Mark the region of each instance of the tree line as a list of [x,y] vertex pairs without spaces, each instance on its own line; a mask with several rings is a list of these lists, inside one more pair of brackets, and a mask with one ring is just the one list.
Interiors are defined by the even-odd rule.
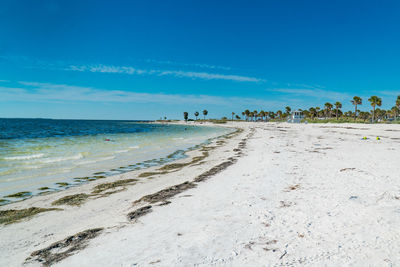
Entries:
[[[183,112],[185,122],[186,121],[188,121],[189,117],[189,113],[187,112]],[[204,117],[204,121],[205,120],[207,115],[208,115],[208,111],[207,110],[203,110],[202,113]],[[198,117],[201,114],[198,111],[194,112],[194,114],[197,121]]]
[[[354,107],[354,111],[349,110],[345,112],[342,109],[342,103],[338,101],[332,104],[333,103],[326,102],[322,108],[317,106],[305,110],[299,109],[305,118],[313,120],[318,119],[334,119],[338,120],[342,118],[366,121],[371,119],[373,123],[375,120],[397,119],[400,114],[400,96],[397,97],[395,104],[391,109],[387,110],[378,108],[382,105],[382,99],[377,96],[371,96],[368,101],[372,108],[371,112],[365,111],[361,111],[358,109],[363,103],[363,99],[358,96],[354,96],[350,102],[351,102]],[[286,106],[284,110],[272,111],[257,110],[251,111],[247,109],[241,113],[242,117],[234,112],[231,113],[231,120],[241,120],[250,121],[285,120],[290,116],[292,111],[291,107]],[[188,111],[183,113],[185,121],[189,120],[189,115]],[[204,120],[208,114],[208,110],[203,110]],[[194,114],[196,121],[200,114],[197,110]],[[222,120],[227,120],[227,117],[223,117]]]
[[[354,96],[350,102],[354,105],[354,112],[350,111],[342,112],[342,103],[338,101],[332,104],[328,102],[324,104],[323,108],[319,107],[311,107],[307,110],[298,109],[303,115],[304,117],[312,120],[317,119],[330,119],[335,118],[339,121],[339,118],[352,118],[355,120],[360,119],[364,121],[371,119],[373,122],[378,119],[378,120],[389,119],[387,118],[397,119],[400,113],[400,96],[398,96],[393,107],[389,110],[379,109],[382,104],[382,99],[377,96],[371,96],[368,100],[372,108],[371,112],[361,111],[357,108],[363,104],[363,99],[358,96]],[[271,111],[266,112],[262,110],[261,111],[253,110],[255,111],[246,110],[242,112],[242,116],[246,121],[267,120],[281,120],[285,119],[291,115],[291,109],[288,105],[283,112],[281,109],[275,112]]]

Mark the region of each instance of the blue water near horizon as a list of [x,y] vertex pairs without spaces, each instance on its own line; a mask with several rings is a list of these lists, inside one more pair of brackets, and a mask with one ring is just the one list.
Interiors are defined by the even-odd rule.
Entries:
[[2,202],[19,200],[5,196],[22,191],[28,191],[27,197],[40,193],[39,187],[48,187],[54,191],[64,189],[61,185],[56,183],[64,182],[72,186],[88,180],[77,180],[78,177],[92,177],[99,173],[103,176],[107,176],[148,167],[163,163],[183,157],[185,151],[212,138],[231,132],[231,129],[220,127],[208,127],[181,125],[146,123],[134,121],[68,120],[40,119],[0,119],[0,199],[7,200]]
[[38,118],[40,119],[20,118],[0,118],[0,139],[15,139],[38,138],[62,136],[71,136],[88,135],[100,133],[131,133],[146,130],[144,126],[140,129],[135,127],[129,127],[129,125],[123,123],[142,123],[151,122],[153,121],[121,120],[84,120],[62,119],[59,120],[55,119],[46,119]]

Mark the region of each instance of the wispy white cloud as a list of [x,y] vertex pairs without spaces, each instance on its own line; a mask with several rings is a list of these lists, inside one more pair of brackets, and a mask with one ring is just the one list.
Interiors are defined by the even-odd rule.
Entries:
[[63,84],[44,83],[20,81],[21,87],[10,87],[0,86],[0,101],[14,101],[37,102],[44,101],[48,102],[57,101],[68,102],[66,101],[85,102],[123,103],[155,103],[175,105],[184,103],[187,104],[195,104],[214,105],[231,107],[240,106],[262,107],[275,108],[284,105],[283,102],[244,97],[227,97],[204,95],[195,95],[151,93],[143,93],[119,90],[109,90]]
[[163,61],[151,59],[148,59],[144,61],[148,63],[153,63],[163,65],[181,66],[188,67],[202,68],[211,69],[230,70],[231,70],[231,67],[222,66],[216,65],[205,64],[193,63],[185,63],[173,61]]
[[130,74],[135,74],[139,75],[144,74],[151,74],[154,72],[145,70],[137,69],[132,67],[118,66],[97,65],[70,65],[69,67],[65,68],[65,70],[74,71],[86,72],[90,72],[97,73],[95,72],[106,73],[111,73]]
[[[56,71],[75,71],[80,72],[103,73],[120,74],[135,75],[143,75],[166,76],[181,78],[185,78],[209,80],[222,80],[240,82],[265,82],[265,80],[261,78],[239,75],[219,73],[215,73],[215,71],[222,70],[229,70],[232,68],[206,64],[199,64],[183,63],[168,61],[148,60],[144,61],[153,65],[169,65],[175,67],[183,67],[183,69],[164,69],[159,66],[155,67],[140,68],[129,66],[120,66],[100,64],[71,64],[63,61],[47,62],[22,56],[4,56],[0,55],[0,61],[1,59],[13,62],[17,62],[25,68],[36,69],[42,69]],[[208,72],[200,71],[196,71],[200,68],[204,68],[212,70]],[[194,71],[193,69],[198,69]]]
[[288,83],[286,84],[288,88],[302,88],[306,89],[304,88],[311,89],[323,89],[326,87],[316,84],[312,84],[296,83]]
[[265,80],[263,80],[258,78],[242,76],[234,75],[217,74],[202,72],[197,72],[177,71],[162,71],[158,74],[161,76],[165,76],[165,75],[169,76],[182,77],[194,78],[195,79],[197,78],[209,80],[229,80],[243,82],[261,82]]
[[258,78],[245,76],[224,74],[211,73],[205,72],[198,72],[178,70],[151,70],[139,69],[128,66],[97,65],[71,65],[64,70],[73,71],[100,73],[114,73],[134,75],[148,75],[165,76],[169,76],[181,78],[201,79],[208,80],[226,80],[240,82],[264,82],[265,80]]

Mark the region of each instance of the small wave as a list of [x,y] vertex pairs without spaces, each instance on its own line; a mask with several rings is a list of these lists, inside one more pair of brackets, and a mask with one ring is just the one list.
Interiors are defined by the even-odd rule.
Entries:
[[136,146],[132,146],[128,148],[130,149],[139,149],[139,146],[137,145]]
[[3,176],[16,173],[18,170],[14,169],[8,169],[10,170],[0,171],[0,176]]
[[30,165],[21,167],[23,169],[38,169],[42,167],[39,165]]
[[115,158],[113,155],[112,157],[108,157],[100,158],[93,160],[80,161],[80,162],[76,164],[78,165],[83,165],[95,163],[102,161],[111,160]]
[[184,140],[186,138],[180,137],[176,138],[171,138],[174,140]]
[[4,160],[14,161],[19,160],[25,160],[41,158],[45,155],[43,154],[34,154],[32,155],[20,156],[8,157],[4,157]]
[[129,152],[129,149],[125,149],[127,150],[123,150],[115,151],[115,153],[124,153]]
[[76,160],[81,159],[85,156],[84,155],[83,153],[79,153],[79,154],[73,156],[67,157],[62,157],[52,158],[40,161],[43,163],[53,163],[58,162],[72,160]]

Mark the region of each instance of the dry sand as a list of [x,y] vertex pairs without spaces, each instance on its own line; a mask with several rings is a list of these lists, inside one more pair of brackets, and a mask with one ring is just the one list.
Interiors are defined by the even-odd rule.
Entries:
[[[46,259],[57,266],[218,266],[325,265],[385,266],[400,265],[400,125],[318,124],[230,123],[230,126],[244,128],[243,132],[210,151],[208,158],[174,172],[140,179],[133,185],[126,186],[126,190],[104,197],[89,200],[80,206],[57,206],[65,210],[45,212],[17,223],[0,226],[0,266],[41,266],[37,259]],[[50,203],[64,196],[91,192],[94,185],[115,180],[137,178],[140,172],[132,172],[98,181],[51,195],[36,197],[19,203],[3,206],[0,210],[34,207],[52,207]],[[64,241],[38,253],[25,262],[32,252],[46,248],[58,241]],[[191,156],[203,155],[201,151],[192,151]],[[99,228],[104,230],[86,232],[76,235],[80,232]],[[174,185],[180,185],[167,190],[159,191]],[[145,196],[144,201],[133,203]],[[190,162],[190,158],[178,162]],[[369,140],[360,140],[365,135]]]

